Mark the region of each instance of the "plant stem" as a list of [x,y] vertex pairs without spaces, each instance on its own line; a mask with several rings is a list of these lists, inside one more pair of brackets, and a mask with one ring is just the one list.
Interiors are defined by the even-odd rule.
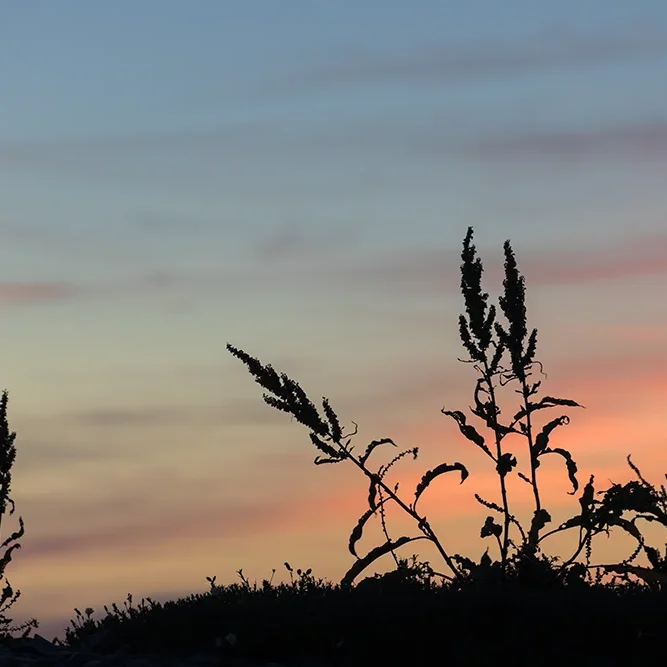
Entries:
[[[502,456],[501,435],[499,430],[496,411],[497,403],[495,395],[495,389],[492,380],[487,359],[485,357],[483,361],[484,367],[484,378],[488,386],[490,400],[493,411],[492,418],[492,428],[494,432],[497,461],[500,461]],[[509,540],[510,514],[505,475],[500,475],[500,484],[504,515],[504,523],[503,538],[501,550],[501,557],[502,571],[505,573]]]
[[535,501],[536,508],[536,512],[541,511],[541,503],[537,484],[535,460],[534,455],[534,447],[532,431],[531,416],[528,398],[530,391],[526,383],[525,374],[521,379],[522,389],[522,393],[524,401],[524,408],[526,412],[526,431],[525,435],[528,441],[531,470],[531,479]]
[[402,501],[380,478],[377,474],[370,471],[354,457],[350,451],[341,445],[347,457],[355,463],[364,473],[368,477],[375,482],[412,517],[418,522],[419,529],[423,532],[427,539],[433,542],[449,568],[451,569],[454,574],[456,579],[461,579],[461,574],[457,569],[451,558],[444,549],[425,517],[421,517],[411,508]]

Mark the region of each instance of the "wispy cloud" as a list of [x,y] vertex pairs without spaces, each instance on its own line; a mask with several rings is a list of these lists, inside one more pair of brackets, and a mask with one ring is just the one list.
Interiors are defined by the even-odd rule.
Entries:
[[340,225],[317,229],[309,229],[295,222],[288,222],[273,229],[265,236],[259,239],[254,245],[255,255],[262,261],[275,261],[301,259],[314,259],[319,262],[324,257],[343,250],[351,245],[360,235],[360,225],[355,227]]
[[[169,268],[86,285],[62,282],[40,283],[0,282],[0,303],[9,304],[52,302],[73,298],[86,299],[113,298],[139,294],[196,295],[212,292],[217,294],[246,292],[261,294],[294,286],[315,290],[327,289],[344,293],[369,294],[386,291],[427,295],[458,294],[460,277],[460,249],[448,247],[413,247],[391,252],[367,250],[361,251],[355,239],[355,232],[342,230],[307,233],[296,226],[285,226],[260,239],[250,246],[256,261],[229,265],[216,269],[182,271]],[[599,243],[594,247],[580,247],[565,249],[523,249],[513,243],[520,269],[532,286],[587,285],[646,276],[667,274],[667,234],[656,233],[636,238],[620,239],[613,243]],[[491,252],[480,248],[487,284],[498,284],[504,279],[502,247]]]
[[[187,181],[195,172],[206,180],[212,169],[226,169],[225,160],[237,157],[244,165],[260,163],[259,171],[275,161],[322,160],[332,161],[362,155],[364,160],[391,160],[448,163],[459,160],[556,159],[567,161],[578,159],[664,159],[667,155],[667,123],[642,116],[632,123],[583,126],[563,129],[551,126],[535,129],[498,127],[494,119],[488,118],[473,134],[465,119],[455,117],[444,124],[441,115],[429,114],[421,118],[391,116],[389,112],[379,119],[357,116],[322,125],[303,126],[292,120],[287,120],[287,128],[269,120],[239,127],[176,128],[166,132],[64,139],[58,141],[0,142],[0,168],[25,168],[102,175],[106,180],[123,179],[122,173],[137,174],[135,179],[145,179],[147,169],[162,183],[176,176]],[[202,231],[214,225],[186,216],[144,213],[138,216],[137,225],[142,231],[161,233],[184,228],[187,223],[192,231]],[[165,156],[178,156],[178,160],[164,160]]]
[[555,34],[548,37],[538,36],[530,44],[520,45],[506,43],[486,44],[466,49],[437,47],[398,58],[385,55],[362,53],[352,54],[344,61],[309,71],[284,83],[282,87],[285,92],[298,92],[338,85],[363,85],[401,81],[466,82],[480,78],[501,77],[559,67],[579,67],[592,66],[629,58],[657,56],[667,53],[667,37],[659,35],[619,36],[580,36]]
[[65,169],[86,167],[94,159],[102,157],[108,160],[148,155],[159,157],[176,152],[182,155],[194,155],[202,162],[209,158],[232,153],[241,153],[251,145],[266,143],[283,145],[282,138],[273,126],[258,122],[231,123],[201,127],[183,127],[162,131],[144,130],[114,134],[97,134],[86,137],[78,135],[53,139],[41,139],[14,141],[0,138],[1,156],[0,165],[8,167],[31,166],[47,166]]
[[[585,285],[650,275],[667,274],[667,234],[657,233],[633,239],[623,239],[613,244],[599,244],[594,247],[587,247],[551,250],[522,250],[513,243],[520,269],[532,286]],[[348,289],[376,289],[399,290],[427,294],[458,293],[460,277],[460,249],[442,248],[411,248],[389,254],[371,256],[366,260],[347,267],[339,275],[339,282]],[[488,285],[501,283],[504,276],[502,247],[491,253],[485,250],[479,250],[485,270],[485,281]],[[335,266],[328,271],[336,271]]]
[[78,291],[74,285],[63,282],[0,282],[0,304],[8,304],[13,305],[39,303],[57,301],[70,298],[77,295]]
[[531,131],[519,130],[499,136],[491,136],[479,139],[470,139],[459,146],[460,153],[473,157],[504,160],[508,159],[543,158],[568,160],[592,157],[597,158],[667,158],[667,122],[656,121],[601,128],[590,128],[578,130],[553,130]]
[[83,425],[106,428],[115,427],[160,427],[172,425],[239,425],[243,426],[274,425],[281,423],[280,415],[266,405],[261,400],[243,399],[228,400],[220,405],[192,405],[188,406],[178,405],[108,407],[88,410],[72,415],[62,415],[68,421],[73,420]]
[[594,248],[572,248],[567,250],[551,251],[543,250],[525,253],[525,258],[521,260],[522,272],[530,274],[532,283],[543,285],[584,285],[611,281],[619,279],[667,274],[667,234],[656,233],[641,237],[623,239],[615,245],[600,244]]
[[139,230],[152,234],[160,234],[176,232],[189,233],[199,233],[209,231],[216,226],[221,226],[221,221],[217,220],[206,220],[195,215],[191,215],[169,211],[141,211],[131,216],[131,220]]

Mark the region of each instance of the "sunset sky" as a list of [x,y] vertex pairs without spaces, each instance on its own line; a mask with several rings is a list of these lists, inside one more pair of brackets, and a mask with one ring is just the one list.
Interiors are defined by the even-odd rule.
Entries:
[[[408,502],[422,473],[442,462],[463,461],[472,473],[462,486],[457,475],[438,478],[419,502],[446,549],[478,559],[490,543],[478,537],[487,512],[472,495],[500,501],[494,467],[439,410],[469,410],[476,377],[458,337],[460,251],[469,225],[486,270],[484,286],[495,301],[502,288],[502,243],[510,238],[526,283],[529,327],[537,327],[544,394],[574,399],[586,407],[549,411],[545,419],[568,413],[572,422],[553,433],[551,444],[569,449],[579,465],[581,486],[595,472],[598,489],[631,479],[628,454],[652,483],[664,483],[667,457],[667,2],[540,1],[222,0],[0,1],[0,225],[1,383],[10,392],[9,424],[18,433],[11,493],[17,511],[2,520],[2,540],[24,519],[26,532],[5,574],[22,595],[8,614],[17,623],[36,616],[43,637],[60,636],[77,608],[121,605],[128,594],[164,601],[208,590],[207,575],[223,584],[240,583],[239,568],[250,581],[290,581],[284,562],[337,582],[355,561],[347,549],[349,534],[367,505],[367,481],[351,462],[316,467],[307,429],[267,405],[246,367],[224,349],[227,341],[296,379],[317,405],[326,395],[346,428],[358,422],[357,452],[375,438],[393,437],[399,449],[379,449],[368,462],[373,471],[403,449],[420,447],[419,459],[402,459],[389,478]],[[554,457],[539,468],[542,492],[556,523],[578,512],[563,463]],[[629,554],[635,544],[622,535],[593,542],[594,563]],[[398,551],[404,558],[416,553],[439,571],[447,570],[433,546],[421,540]],[[420,534],[413,521],[391,508],[387,524],[391,537]],[[525,483],[513,485],[516,513],[526,520],[531,510]],[[385,540],[375,520],[358,547],[362,555]],[[548,553],[569,557],[576,535],[546,543]],[[360,578],[395,567],[389,555]],[[505,414],[515,414],[517,394],[504,393]],[[521,469],[526,471],[525,443],[515,441]],[[667,534],[645,531],[661,549]]]

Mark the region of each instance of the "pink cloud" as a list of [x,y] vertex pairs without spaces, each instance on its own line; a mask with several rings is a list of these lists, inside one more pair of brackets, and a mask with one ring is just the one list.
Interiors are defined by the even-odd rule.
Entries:
[[[600,244],[596,246],[553,250],[542,249],[532,250],[522,248],[511,240],[516,256],[520,272],[526,277],[528,294],[532,285],[586,285],[651,275],[667,274],[667,234],[657,233],[635,238],[620,239],[613,244]],[[346,288],[362,289],[370,287],[379,289],[417,291],[422,294],[459,293],[461,254],[458,248],[412,248],[390,254],[376,255],[356,265],[347,267],[339,279]],[[501,246],[494,249],[478,249],[484,266],[483,286],[490,292],[500,289],[504,275],[504,257]],[[331,274],[339,269],[321,270],[319,275]]]
[[532,282],[543,284],[587,284],[619,279],[667,273],[667,234],[654,234],[638,238],[631,238],[624,240],[615,247],[604,247],[593,249],[570,250],[566,252],[550,253],[546,251],[536,252],[533,257],[528,256],[523,262],[523,268],[526,273],[530,272]]
[[464,154],[485,159],[542,158],[569,160],[590,157],[658,158],[663,160],[667,155],[667,122],[644,122],[629,125],[579,130],[540,130],[531,132],[522,130],[500,136],[494,136],[468,141],[459,148]]
[[0,302],[12,304],[23,304],[28,303],[56,301],[68,298],[74,295],[76,291],[72,285],[60,282],[46,283],[5,282],[0,284]]

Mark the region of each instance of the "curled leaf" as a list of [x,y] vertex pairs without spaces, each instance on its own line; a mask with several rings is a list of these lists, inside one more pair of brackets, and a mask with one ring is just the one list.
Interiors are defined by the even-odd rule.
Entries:
[[578,481],[576,477],[576,474],[578,470],[576,462],[572,458],[570,452],[561,448],[547,448],[541,453],[542,455],[552,453],[560,454],[565,460],[569,479],[573,486],[573,491],[567,493],[570,495],[574,495],[579,487]]
[[550,433],[558,426],[569,424],[569,417],[565,416],[562,416],[551,421],[545,425],[537,436],[534,443],[533,450],[533,454],[534,460],[544,452],[548,446],[549,438]]
[[469,440],[485,451],[486,453],[490,455],[490,451],[486,445],[483,436],[479,434],[473,426],[467,424],[465,414],[460,411],[448,411],[443,408],[441,413],[451,417],[456,421],[462,434]]
[[406,543],[420,539],[419,537],[411,537],[403,536],[393,541],[388,541],[384,544],[373,549],[364,557],[356,561],[352,567],[347,572],[342,579],[340,583],[342,587],[346,587],[350,585],[359,574],[374,561]]
[[367,447],[365,453],[361,456],[359,460],[361,465],[363,466],[370,455],[375,448],[383,444],[390,444],[394,446],[398,446],[389,438],[382,438],[384,439],[376,440],[372,441]]
[[634,522],[612,514],[611,514],[606,517],[606,522],[608,526],[616,525],[620,527],[632,536],[642,545],[644,544],[644,538]]
[[349,551],[353,556],[358,557],[355,548],[357,542],[361,538],[364,526],[368,520],[376,511],[372,509],[368,509],[361,517],[352,532],[349,539]]
[[452,464],[443,463],[437,466],[433,469],[425,473],[417,487],[415,493],[415,498],[413,504],[413,508],[416,506],[417,500],[433,479],[438,476],[445,473],[457,470],[461,472],[461,484],[470,475],[464,465],[459,462]]
[[572,400],[556,398],[550,396],[546,396],[536,403],[529,403],[527,411],[525,407],[520,409],[514,416],[514,422],[524,418],[529,412],[531,413],[537,410],[553,407],[557,405],[561,406],[576,407],[585,407]]

